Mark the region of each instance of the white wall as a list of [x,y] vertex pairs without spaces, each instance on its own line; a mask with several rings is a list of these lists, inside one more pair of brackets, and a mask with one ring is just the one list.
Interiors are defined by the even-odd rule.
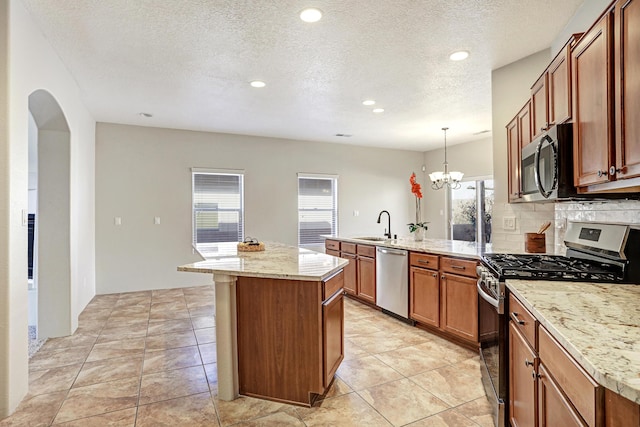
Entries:
[[552,57],[555,56],[566,43],[570,36],[575,33],[585,32],[598,18],[611,2],[611,0],[586,0],[578,9],[574,15],[565,26],[562,31],[558,34],[552,43],[551,48]]
[[[430,238],[447,238],[447,230],[448,224],[445,208],[447,189],[433,190],[428,182],[428,174],[434,171],[443,171],[444,153],[444,148],[425,152],[425,164],[426,168],[425,177],[427,184],[424,188],[423,211],[423,220],[430,222],[426,236]],[[492,138],[481,140],[447,147],[447,157],[450,171],[459,171],[464,173],[464,179],[466,180],[493,175]]]
[[[94,177],[95,123],[82,103],[80,93],[74,80],[18,0],[0,1],[0,96],[0,116],[0,171],[0,241],[8,243],[0,247],[0,418],[14,410],[28,389],[27,316],[27,227],[22,225],[22,211],[28,208],[28,96],[37,89],[45,89],[55,97],[67,117],[71,134],[71,306],[75,327],[78,315],[95,293]],[[6,82],[11,89],[7,93]]]
[[[96,136],[96,183],[97,293],[106,293],[186,286],[211,282],[210,276],[175,271],[178,265],[200,260],[191,250],[191,167],[238,169],[245,170],[245,234],[266,241],[277,241],[297,246],[297,172],[338,174],[339,234],[344,235],[381,235],[386,225],[386,215],[381,225],[376,223],[378,213],[385,208],[391,213],[393,234],[407,234],[412,200],[408,176],[413,170],[419,171],[423,161],[423,153],[248,136],[185,131],[98,123]],[[122,226],[114,226],[114,217],[122,217]],[[161,218],[161,225],[153,225],[155,215]],[[359,211],[359,216],[353,216],[353,210]]]

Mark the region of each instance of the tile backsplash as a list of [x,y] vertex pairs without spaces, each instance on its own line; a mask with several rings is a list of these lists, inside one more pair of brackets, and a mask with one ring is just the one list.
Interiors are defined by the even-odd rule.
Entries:
[[[574,202],[542,203],[521,203],[517,204],[499,203],[494,204],[492,219],[492,245],[495,251],[524,252],[524,233],[537,231],[541,224],[547,221],[551,221],[552,225],[546,233],[546,248],[548,253],[565,254],[564,239],[567,223],[571,221],[582,221],[615,222],[640,225],[640,201],[634,200]],[[514,228],[504,227],[511,225],[512,219]]]

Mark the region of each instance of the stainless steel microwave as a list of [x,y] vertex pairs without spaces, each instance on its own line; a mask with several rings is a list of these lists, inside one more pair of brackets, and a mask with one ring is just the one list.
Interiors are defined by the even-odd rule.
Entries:
[[521,162],[521,187],[523,200],[529,202],[537,202],[554,201],[561,199],[573,198],[577,196],[576,189],[573,182],[573,139],[572,124],[560,124],[554,126],[522,149]]

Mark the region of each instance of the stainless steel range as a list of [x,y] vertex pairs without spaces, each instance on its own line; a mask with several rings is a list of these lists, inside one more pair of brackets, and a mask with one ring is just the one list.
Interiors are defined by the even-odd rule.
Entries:
[[500,427],[508,425],[507,340],[508,312],[505,281],[509,279],[628,283],[640,284],[640,229],[624,224],[574,222],[569,224],[565,237],[566,256],[531,254],[488,254],[482,257],[482,262],[477,271],[479,279],[477,284],[478,292],[484,303],[493,307],[493,316],[480,317],[481,329],[487,330],[493,328],[495,333],[487,335],[488,339],[481,342],[481,356],[484,362],[485,372],[483,379],[488,396],[495,408],[496,425]]

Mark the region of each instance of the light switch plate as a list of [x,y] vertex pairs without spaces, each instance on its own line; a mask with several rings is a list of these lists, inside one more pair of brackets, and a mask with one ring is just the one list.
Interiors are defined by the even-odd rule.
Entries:
[[503,229],[505,230],[514,231],[516,228],[516,218],[514,217],[504,217],[503,220]]

